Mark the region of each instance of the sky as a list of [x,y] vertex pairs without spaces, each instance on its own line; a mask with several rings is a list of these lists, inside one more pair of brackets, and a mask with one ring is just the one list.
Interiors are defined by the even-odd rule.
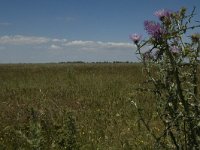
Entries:
[[91,62],[104,61],[137,61],[134,44],[129,40],[129,35],[133,33],[139,33],[146,37],[143,25],[144,20],[156,20],[157,18],[153,15],[156,10],[163,9],[168,9],[173,11],[177,11],[182,7],[186,7],[189,13],[196,5],[196,20],[200,20],[200,0],[0,0],[0,63],[47,63],[56,62],[79,61]]

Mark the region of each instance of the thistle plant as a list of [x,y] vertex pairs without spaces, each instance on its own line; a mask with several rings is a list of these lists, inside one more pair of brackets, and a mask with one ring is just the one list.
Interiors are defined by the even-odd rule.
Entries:
[[199,71],[198,69],[200,49],[200,34],[196,33],[192,34],[193,29],[200,28],[199,21],[192,21],[195,15],[195,7],[189,15],[186,12],[186,8],[181,8],[179,11],[175,12],[163,9],[155,12],[154,16],[158,17],[159,22],[151,21],[144,21],[144,27],[150,37],[146,40],[142,40],[141,35],[135,34],[130,36],[131,39],[137,47],[136,53],[144,66],[144,72],[146,76],[146,80],[143,86],[138,88],[137,90],[143,92],[150,92],[155,96],[154,101],[155,105],[154,110],[154,117],[159,123],[159,131],[154,130],[151,123],[147,120],[142,112],[142,107],[135,101],[134,103],[138,113],[140,120],[155,141],[155,147],[165,149],[200,149],[200,104],[198,82],[198,77]]
[[63,124],[61,126],[57,126],[57,135],[55,141],[55,143],[53,143],[55,149],[57,147],[59,149],[74,150],[78,150],[79,148],[78,142],[77,139],[77,129],[75,124],[75,120],[72,112],[64,112],[63,120]]
[[[38,117],[37,112],[34,108],[31,108],[30,111],[31,116],[30,114],[28,131],[26,132],[19,130],[14,132],[20,137],[21,141],[25,141],[25,143],[23,144],[27,144],[26,146],[34,150],[38,150],[42,149],[41,146],[42,148],[43,141],[44,139],[42,133],[42,127]],[[25,146],[25,145],[21,145],[24,146]]]

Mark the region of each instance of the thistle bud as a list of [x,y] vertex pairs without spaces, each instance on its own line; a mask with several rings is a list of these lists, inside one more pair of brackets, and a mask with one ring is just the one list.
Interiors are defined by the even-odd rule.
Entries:
[[200,34],[198,33],[194,34],[191,36],[191,38],[193,43],[198,43],[200,39]]

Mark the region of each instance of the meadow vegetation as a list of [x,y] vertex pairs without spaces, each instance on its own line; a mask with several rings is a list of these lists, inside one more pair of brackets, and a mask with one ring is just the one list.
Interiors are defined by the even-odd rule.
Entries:
[[[132,98],[137,99],[141,105],[145,105],[146,118],[152,118],[152,111],[153,105],[151,102],[151,95],[145,94],[137,94],[134,89],[143,82],[144,78],[141,64],[124,64],[126,63],[108,64],[34,64],[0,65],[0,81],[1,85],[0,92],[0,149],[84,149],[142,149],[146,148],[151,149],[153,140],[150,135],[146,134],[145,129],[138,120],[137,113],[132,103]],[[157,130],[159,130],[159,123],[157,123]]]

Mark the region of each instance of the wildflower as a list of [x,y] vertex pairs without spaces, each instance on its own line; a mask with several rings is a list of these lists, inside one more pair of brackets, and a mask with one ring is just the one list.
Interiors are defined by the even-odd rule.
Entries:
[[184,7],[182,7],[179,12],[180,17],[183,18],[185,17],[185,14],[187,9]]
[[118,113],[117,112],[116,117],[120,117],[120,114]]
[[171,108],[173,105],[170,101],[168,104]]
[[164,9],[162,9],[157,11],[153,14],[156,16],[162,21],[166,18],[169,18],[171,16],[172,12]]
[[142,36],[138,34],[133,34],[128,37],[136,44],[140,41]]
[[173,45],[175,46],[170,47],[170,51],[175,54],[176,54],[180,53],[181,49],[177,46]]
[[145,21],[144,24],[145,29],[149,35],[150,35],[156,39],[160,39],[161,37],[165,32],[165,31],[161,26],[159,23],[155,23],[154,21]]

